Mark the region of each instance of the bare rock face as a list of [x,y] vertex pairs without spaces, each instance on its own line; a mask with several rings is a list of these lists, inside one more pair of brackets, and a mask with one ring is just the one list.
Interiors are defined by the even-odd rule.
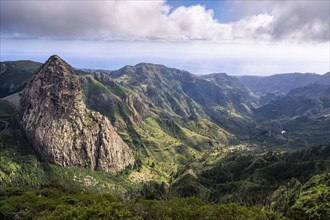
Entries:
[[151,115],[149,108],[145,102],[144,103],[140,96],[133,95],[129,95],[125,98],[124,102],[129,106],[133,113],[133,121],[138,124],[141,123],[142,120],[147,117]]
[[87,109],[83,101],[83,98],[78,77],[74,75],[72,68],[58,56],[54,55],[41,67],[29,82],[23,94],[21,103],[23,111],[20,119],[20,123],[30,141],[42,159],[63,166],[79,166],[107,172],[118,172],[133,164],[134,162],[131,149],[127,146],[115,131],[108,119],[99,113]]

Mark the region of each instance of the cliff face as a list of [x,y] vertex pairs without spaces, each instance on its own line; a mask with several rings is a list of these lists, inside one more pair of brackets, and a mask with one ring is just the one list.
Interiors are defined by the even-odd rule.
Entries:
[[115,131],[108,119],[99,113],[87,109],[83,101],[83,98],[78,77],[74,75],[72,67],[56,55],[49,58],[47,62],[41,67],[29,82],[23,94],[21,103],[23,111],[20,119],[20,123],[30,141],[42,159],[63,166],[79,166],[107,172],[118,172],[133,164],[134,162],[131,149],[127,146]]

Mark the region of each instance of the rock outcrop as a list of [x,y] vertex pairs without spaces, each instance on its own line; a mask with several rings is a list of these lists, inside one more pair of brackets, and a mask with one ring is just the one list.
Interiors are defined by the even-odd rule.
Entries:
[[140,96],[134,95],[130,94],[132,95],[129,95],[125,98],[124,102],[129,106],[133,113],[133,121],[138,124],[141,123],[142,120],[151,115],[148,105],[144,102]]
[[78,77],[74,75],[72,68],[58,56],[55,55],[50,57],[46,63],[41,67],[29,82],[24,93],[21,101],[22,111],[20,123],[26,134],[29,140],[42,159],[63,166],[78,166],[108,172],[118,172],[133,164],[134,162],[131,149],[127,146],[116,132],[108,119],[99,113],[87,109],[83,101],[83,98]]

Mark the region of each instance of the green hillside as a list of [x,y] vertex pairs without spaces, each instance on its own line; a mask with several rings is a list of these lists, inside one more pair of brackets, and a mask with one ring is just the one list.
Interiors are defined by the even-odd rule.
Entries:
[[[312,84],[304,87],[291,90],[287,95],[275,99],[255,110],[254,118],[259,123],[257,129],[254,130],[252,135],[255,139],[264,140],[269,139],[279,145],[288,146],[305,146],[323,144],[328,144],[330,141],[330,89],[329,85]],[[284,130],[285,134],[280,133]]]
[[255,105],[253,98],[251,96],[243,95],[241,91],[236,89],[238,87],[224,86],[196,76],[186,71],[170,68],[160,65],[142,63],[135,66],[127,66],[116,71],[111,72],[110,76],[122,85],[128,87],[142,95],[154,108],[164,110],[170,115],[185,117],[194,117],[209,118],[221,127],[231,133],[238,134],[244,134],[252,122],[250,118],[253,109]]
[[0,62],[1,69],[0,80],[0,98],[5,97],[9,95],[20,91],[24,89],[25,86],[28,81],[41,65],[42,64],[37,62],[26,60],[22,61],[18,61]]

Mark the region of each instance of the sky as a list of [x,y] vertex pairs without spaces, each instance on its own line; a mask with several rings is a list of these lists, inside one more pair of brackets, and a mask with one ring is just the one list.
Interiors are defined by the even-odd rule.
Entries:
[[329,38],[330,14],[330,2],[326,0],[277,1],[269,0],[250,1],[246,0],[236,1],[178,1],[153,0],[143,1],[99,1],[95,0],[83,1],[70,1],[50,0],[46,1],[14,0],[0,0],[0,22],[1,26],[0,41],[0,61],[28,59],[43,62],[53,54],[57,54],[75,67],[101,69],[117,69],[127,65],[134,65],[142,62],[155,63],[189,71],[196,74],[203,74],[225,72],[231,75],[269,75],[278,73],[305,72],[324,74],[330,70],[330,42]]

